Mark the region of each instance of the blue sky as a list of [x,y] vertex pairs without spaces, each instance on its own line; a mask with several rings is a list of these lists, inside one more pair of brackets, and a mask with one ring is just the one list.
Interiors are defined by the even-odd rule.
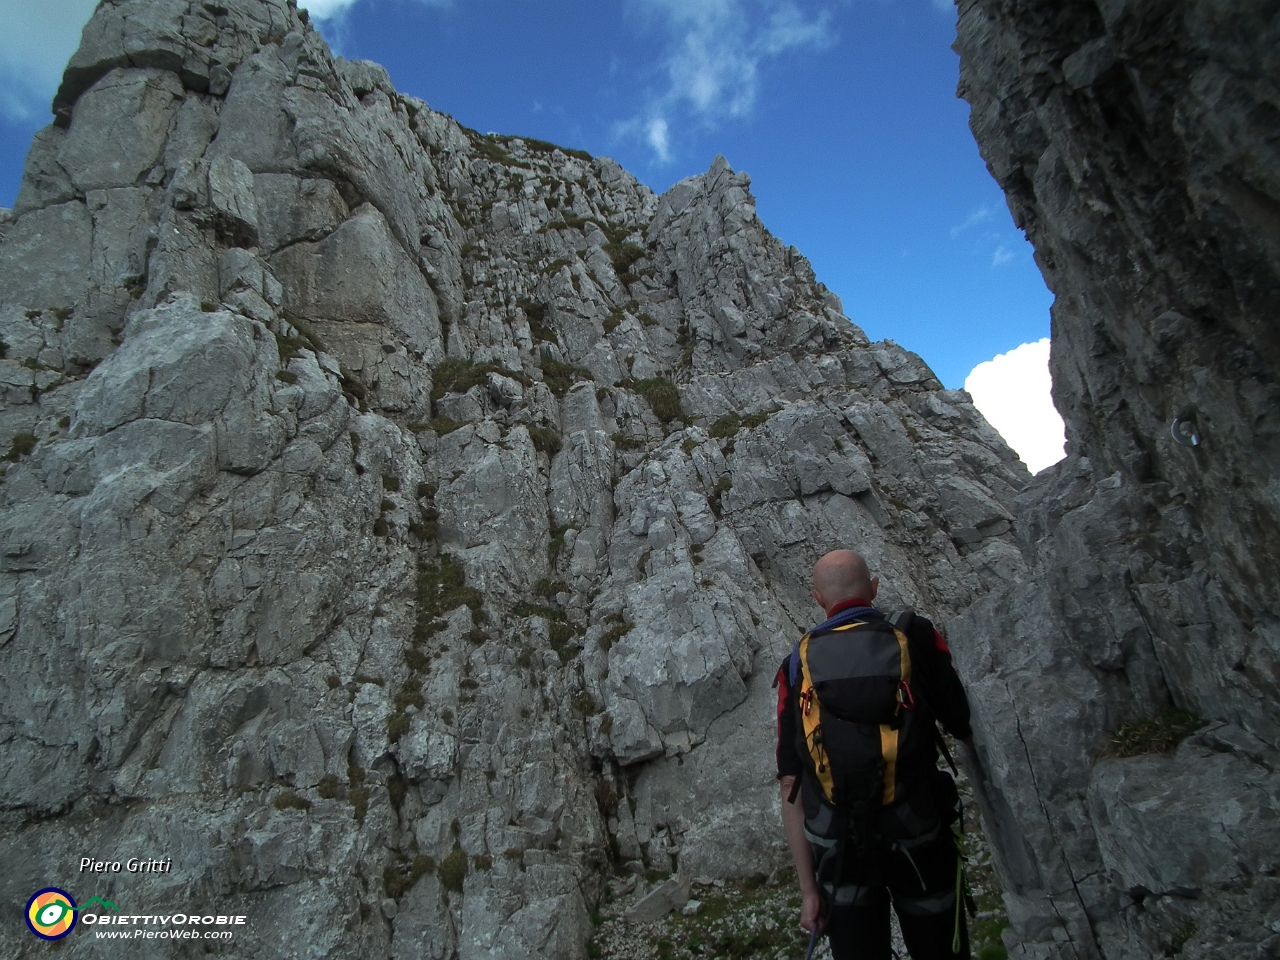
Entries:
[[[760,216],[770,230],[810,258],[819,278],[842,298],[846,314],[874,339],[890,338],[923,356],[946,386],[958,389],[978,364],[1048,336],[1050,295],[967,128],[968,105],[956,98],[955,12],[948,0],[310,0],[301,0],[337,54],[381,62],[398,87],[478,130],[532,136],[612,157],[657,192],[707,168],[717,152],[751,175]],[[0,0],[0,17],[14,27],[0,45],[0,138],[0,206],[13,203],[29,137],[45,120],[57,73],[47,62],[66,62],[94,0],[56,0],[61,13],[28,12],[23,0]],[[61,30],[65,50],[57,60],[53,38]]]

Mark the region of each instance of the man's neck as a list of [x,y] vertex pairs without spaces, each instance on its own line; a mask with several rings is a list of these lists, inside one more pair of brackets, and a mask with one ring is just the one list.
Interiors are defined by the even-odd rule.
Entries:
[[870,602],[860,597],[855,597],[839,601],[827,610],[827,616],[830,618],[844,611],[857,607],[873,607]]

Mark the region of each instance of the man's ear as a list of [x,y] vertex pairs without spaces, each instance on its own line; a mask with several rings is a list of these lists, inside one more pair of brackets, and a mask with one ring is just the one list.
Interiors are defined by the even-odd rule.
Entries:
[[874,600],[878,591],[878,577],[873,577],[870,582],[870,595],[866,599],[870,602]]
[[816,589],[809,592],[810,597],[825,611],[826,607],[821,594]]

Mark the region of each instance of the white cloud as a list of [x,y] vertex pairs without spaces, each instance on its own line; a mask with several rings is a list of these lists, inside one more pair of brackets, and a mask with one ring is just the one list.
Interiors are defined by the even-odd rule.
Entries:
[[646,128],[646,139],[658,159],[662,162],[668,162],[670,158],[668,135],[668,122],[661,117],[650,120]]
[[1016,259],[1016,253],[1002,244],[997,246],[993,254],[991,265],[992,269],[997,269],[1006,266],[1011,263]]
[[344,13],[359,0],[300,0],[299,7],[306,9],[311,17],[318,20],[330,19]]
[[658,73],[664,78],[660,89],[652,95],[648,113],[661,119],[661,136],[655,136],[656,122],[619,124],[620,129],[641,131],[660,162],[670,159],[670,115],[681,111],[705,123],[750,115],[759,94],[759,72],[763,62],[801,49],[824,50],[835,42],[828,11],[809,17],[793,0],[632,0],[636,9],[669,36]]
[[963,223],[953,226],[950,231],[951,237],[954,239],[958,238],[962,233],[980,224],[990,220],[992,216],[992,211],[990,207],[984,206],[979,208],[969,215]]
[[1028,343],[976,366],[965,380],[964,388],[970,393],[977,408],[1026,464],[1033,474],[1064,458],[1065,432],[1063,422],[1052,402],[1049,363],[1050,340],[1045,338],[1033,343]]
[[[361,0],[299,0],[298,7],[306,9],[312,18],[319,20],[330,20],[345,15],[348,10]],[[450,5],[451,0],[417,0],[427,6],[445,7]]]
[[66,63],[79,45],[82,28],[97,6],[97,0],[0,0],[0,91],[0,113],[14,120],[27,120],[47,112],[61,79]]

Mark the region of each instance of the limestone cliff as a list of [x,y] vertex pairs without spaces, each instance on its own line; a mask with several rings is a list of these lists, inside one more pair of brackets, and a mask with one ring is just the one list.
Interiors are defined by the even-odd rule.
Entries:
[[[1052,365],[1056,401],[1067,423],[1069,458],[1034,481],[1017,499],[1017,538],[1028,568],[1022,582],[976,603],[952,632],[964,672],[981,707],[980,740],[992,772],[996,806],[991,819],[1019,957],[1273,957],[1280,948],[1280,772],[1280,588],[1279,463],[1276,314],[1280,307],[1280,166],[1276,150],[1280,99],[1280,15],[1274,2],[971,0],[960,3],[961,94],[972,103],[972,130],[1054,292]],[[1176,709],[1196,714],[1207,723],[1172,755],[1106,756],[1114,730]]]
[[[238,957],[581,957],[605,872],[624,863],[689,878],[747,875],[780,862],[769,683],[779,658],[814,613],[804,585],[812,560],[832,547],[858,544],[883,578],[885,599],[948,619],[1024,568],[1011,532],[1014,498],[1030,478],[961,392],[945,391],[915,354],[863,337],[797,250],[783,247],[756,218],[747,178],[722,160],[658,198],[611,161],[531,140],[479,135],[393,89],[381,67],[335,59],[290,0],[103,0],[54,102],[57,121],[35,138],[17,204],[0,225],[0,451],[7,451],[0,518],[0,849],[7,957],[44,951],[16,916],[29,893],[51,882],[112,899],[131,912],[175,906],[247,913]],[[172,873],[82,879],[80,857],[172,856]],[[72,936],[65,955],[88,955],[90,940]]]

